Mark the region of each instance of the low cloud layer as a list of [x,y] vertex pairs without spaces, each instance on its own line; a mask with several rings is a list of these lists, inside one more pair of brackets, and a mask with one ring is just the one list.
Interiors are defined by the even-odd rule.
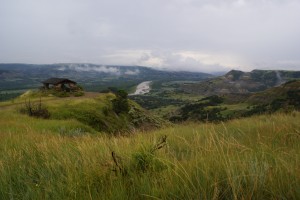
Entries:
[[91,66],[87,64],[79,65],[75,64],[71,64],[66,66],[64,66],[57,69],[62,71],[69,70],[74,70],[80,72],[100,72],[112,74],[120,74],[120,73],[119,69],[114,67],[100,66]]
[[100,1],[92,0],[67,0],[63,1],[55,0],[50,1],[30,0],[0,0],[0,63],[7,63],[23,62],[28,63],[93,63],[107,65],[141,65],[163,69],[176,70],[203,71],[207,72],[218,71],[225,71],[231,69],[251,70],[256,68],[261,69],[289,69],[300,70],[300,28],[299,24],[300,14],[300,0],[294,0],[164,0],[130,0],[126,1],[114,0],[104,0]]
[[120,68],[119,67],[109,66],[102,66],[87,64],[64,64],[60,67],[56,69],[60,71],[73,70],[79,72],[88,72],[103,73],[115,75],[117,76],[122,75],[137,75],[141,72],[137,69],[133,70],[120,70]]

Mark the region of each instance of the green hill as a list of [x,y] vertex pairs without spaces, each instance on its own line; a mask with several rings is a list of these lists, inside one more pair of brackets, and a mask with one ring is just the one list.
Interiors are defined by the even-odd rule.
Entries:
[[[130,132],[134,131],[134,129],[146,129],[157,128],[165,125],[165,122],[159,118],[154,116],[132,101],[128,100],[129,108],[126,112],[115,112],[113,103],[116,98],[114,94],[87,93],[83,96],[77,97],[71,97],[61,98],[52,96],[39,98],[40,92],[27,92],[27,93],[14,100],[14,102],[3,102],[0,104],[0,108],[2,115],[7,114],[13,118],[7,117],[6,120],[9,121],[14,119],[20,119],[20,123],[24,121],[32,122],[38,124],[33,127],[47,127],[46,129],[57,130],[54,132],[72,135],[74,131],[74,135],[90,133],[103,132],[114,134]],[[43,117],[43,108],[49,114],[48,119],[43,120],[36,118],[39,117]],[[26,114],[35,116],[34,110],[40,109],[40,111],[36,111],[37,117],[33,117],[26,116]],[[64,122],[67,122],[67,127],[63,126]],[[24,114],[20,114],[20,110],[22,110]]]
[[269,89],[262,92],[256,93],[250,96],[246,101],[247,103],[251,105],[251,107],[249,106],[249,110],[245,111],[242,115],[245,116],[249,116],[254,114],[271,113],[277,112],[279,111],[290,112],[294,110],[300,110],[300,81],[290,81],[280,86]]
[[207,95],[242,94],[247,94],[262,91],[282,84],[288,81],[300,78],[300,71],[285,71],[281,70],[277,71],[273,70],[254,70],[250,72],[244,72],[236,70],[232,70],[225,75],[219,77],[208,80],[202,81],[198,83],[184,84],[181,87],[184,92],[189,93],[203,95],[207,96]]
[[[276,87],[268,89],[264,91],[253,94],[247,99],[247,102],[254,104],[258,104],[269,103],[277,99],[285,99],[289,98],[290,95],[294,94],[299,96],[298,98],[300,97],[300,80],[298,81],[294,80],[296,81],[290,81],[286,83]],[[300,99],[299,99],[296,100],[300,102]]]
[[300,81],[294,80],[285,83],[279,86],[268,89],[264,91],[245,95],[238,94],[214,95],[206,97],[194,102],[187,103],[176,110],[169,114],[169,120],[175,122],[190,121],[188,120],[199,121],[211,121],[216,122],[225,121],[229,119],[237,118],[266,113],[283,112],[290,112],[294,110],[300,110]]

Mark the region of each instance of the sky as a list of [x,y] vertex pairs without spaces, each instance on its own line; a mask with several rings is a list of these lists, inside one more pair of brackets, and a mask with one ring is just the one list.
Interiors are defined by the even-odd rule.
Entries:
[[255,69],[275,69],[300,70],[300,0],[0,0],[0,63],[24,63],[41,64],[64,63],[91,63],[105,65],[133,65],[146,66],[160,69],[209,72],[227,71],[233,69],[248,71]]

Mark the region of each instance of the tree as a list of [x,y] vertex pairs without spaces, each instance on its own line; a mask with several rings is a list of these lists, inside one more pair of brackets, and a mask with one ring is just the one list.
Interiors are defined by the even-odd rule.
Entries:
[[128,93],[126,91],[122,90],[119,90],[115,93],[116,97],[116,98],[112,100],[113,108],[113,109],[117,114],[124,113],[128,113],[128,112],[130,108],[128,101]]

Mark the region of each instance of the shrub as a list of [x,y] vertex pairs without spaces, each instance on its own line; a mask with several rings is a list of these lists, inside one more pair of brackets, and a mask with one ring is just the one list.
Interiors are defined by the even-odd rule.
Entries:
[[109,107],[105,106],[106,107],[103,107],[102,111],[105,116],[108,116],[110,111]]
[[223,102],[224,100],[225,99],[216,95],[214,95],[202,99],[196,103],[189,103],[180,108],[178,114],[169,118],[170,121],[175,122],[185,121],[189,119],[192,120],[203,121],[216,122],[225,121],[226,119],[222,114],[221,112],[227,108],[217,107],[209,108],[212,106],[217,106]]
[[50,116],[50,114],[47,108],[43,106],[42,107],[41,98],[40,101],[37,103],[33,103],[29,101],[31,100],[27,101],[29,102],[25,101],[24,108],[23,106],[20,110],[21,113],[29,115],[34,117],[48,119]]
[[156,158],[154,154],[150,152],[145,149],[140,150],[142,151],[137,152],[132,155],[133,161],[133,166],[134,171],[146,172],[149,171],[155,172],[159,172],[167,168],[167,167],[163,162]]
[[161,171],[167,168],[167,166],[162,162],[155,157],[155,151],[156,151],[166,146],[167,143],[166,142],[167,136],[165,135],[166,136],[162,136],[158,142],[152,147],[147,149],[148,148],[143,148],[141,151],[137,152],[132,155],[133,159],[133,162],[135,170],[144,172],[148,171],[152,171],[157,172]]
[[119,173],[124,176],[128,175],[131,172],[135,173],[138,172],[146,173],[147,172],[160,172],[168,168],[166,167],[169,167],[155,156],[155,152],[160,149],[166,146],[167,144],[166,140],[168,136],[164,135],[166,136],[162,136],[159,140],[154,146],[150,147],[144,147],[140,150],[138,152],[134,152],[132,155],[132,163],[131,161],[129,165],[124,165],[123,159],[121,157],[117,156],[115,152],[113,150],[112,154],[112,158],[115,165],[113,171],[115,171],[117,175]]
[[123,90],[119,90],[116,94],[115,92],[116,98],[112,100],[113,108],[113,109],[117,114],[124,113],[128,113],[130,109],[130,108],[127,97],[128,95],[128,93],[127,92]]

